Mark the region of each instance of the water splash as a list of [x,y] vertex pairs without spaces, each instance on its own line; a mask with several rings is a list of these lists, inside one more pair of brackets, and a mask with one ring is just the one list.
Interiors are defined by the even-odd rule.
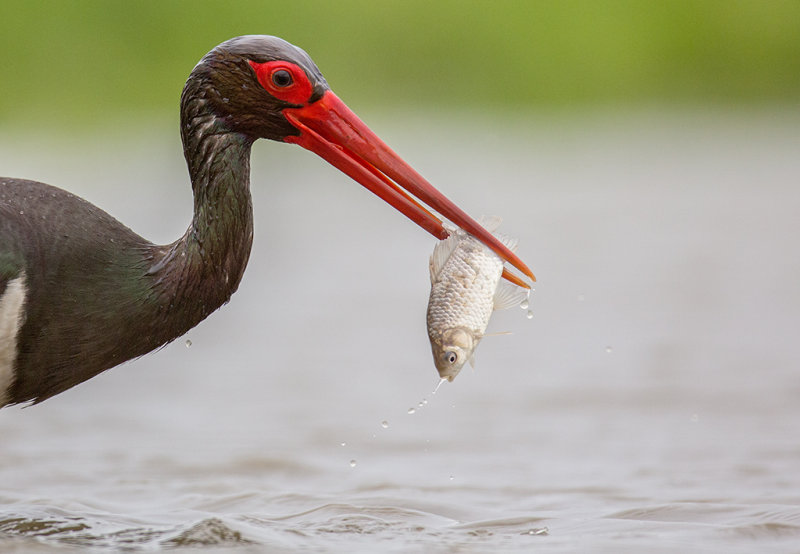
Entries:
[[192,345],[192,341],[189,339],[188,338],[185,342],[185,344],[186,348],[190,348]]
[[381,423],[381,427],[385,429],[387,429],[389,426],[389,424],[387,420],[383,420]]
[[546,526],[541,528],[533,528],[523,532],[520,534],[525,535],[545,536],[549,535],[549,530]]
[[435,395],[443,383],[447,382],[447,379],[445,378],[441,378],[440,380],[433,391],[432,392],[433,395]]

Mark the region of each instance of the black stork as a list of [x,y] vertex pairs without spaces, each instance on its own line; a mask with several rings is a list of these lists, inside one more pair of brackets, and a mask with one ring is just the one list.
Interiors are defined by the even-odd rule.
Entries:
[[[92,204],[61,189],[31,180],[0,178],[0,406],[43,401],[118,364],[151,351],[179,337],[229,300],[241,280],[250,253],[254,229],[248,171],[252,143],[261,138],[297,144],[321,156],[439,239],[448,236],[440,220],[419,202],[473,234],[531,280],[534,274],[515,255],[419,175],[372,132],[331,90],[311,58],[302,50],[274,36],[235,37],[214,48],[193,68],[181,95],[181,137],[194,195],[193,219],[186,233],[171,245],[157,245],[147,241]],[[506,272],[507,278],[522,282],[514,273]]]

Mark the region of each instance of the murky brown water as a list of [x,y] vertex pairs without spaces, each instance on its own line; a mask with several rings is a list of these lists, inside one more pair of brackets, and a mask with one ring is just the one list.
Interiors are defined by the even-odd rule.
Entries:
[[[461,552],[516,551],[699,552],[796,552],[800,539],[800,249],[800,113],[707,116],[700,112],[629,116],[490,122],[441,131],[430,124],[458,119],[457,113],[395,123],[363,115],[389,143],[470,212],[504,215],[504,230],[521,238],[520,252],[540,278],[529,321],[521,309],[497,314],[489,330],[515,332],[483,341],[476,366],[431,396],[436,380],[424,326],[428,290],[427,259],[434,241],[314,157],[287,145],[259,144],[254,153],[255,248],[243,284],[231,303],[178,342],[35,407],[0,410],[0,551],[32,552],[210,547],[203,551],[236,551]],[[191,201],[175,132],[166,128],[152,140],[112,133],[95,144],[36,135],[0,138],[0,174],[42,179],[80,193],[151,239],[167,242],[187,226]]]

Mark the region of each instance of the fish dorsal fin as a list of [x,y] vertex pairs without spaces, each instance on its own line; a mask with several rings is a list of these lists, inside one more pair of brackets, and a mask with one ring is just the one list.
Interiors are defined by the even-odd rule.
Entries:
[[506,281],[501,279],[496,290],[493,301],[494,303],[494,310],[503,310],[519,304],[529,296],[529,289],[525,289],[512,284]]
[[431,255],[429,265],[431,282],[432,284],[436,282],[442,269],[459,242],[458,231],[452,231],[449,237],[437,243]]

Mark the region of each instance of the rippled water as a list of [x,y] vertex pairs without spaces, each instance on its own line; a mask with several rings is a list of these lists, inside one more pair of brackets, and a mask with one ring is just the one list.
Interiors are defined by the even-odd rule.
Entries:
[[[427,260],[434,241],[313,157],[286,145],[259,144],[254,152],[255,248],[244,281],[232,302],[172,346],[116,369],[38,406],[0,410],[0,552],[185,549],[212,551],[484,552],[488,551],[729,552],[796,552],[800,539],[800,363],[796,335],[800,325],[800,155],[800,113],[706,114],[700,112],[464,123],[456,113],[394,122],[363,115],[388,142],[472,214],[502,214],[506,233],[520,236],[520,252],[541,279],[529,309],[497,313],[490,329],[514,334],[487,338],[480,346],[477,365],[431,394],[437,382],[423,322],[428,291]],[[0,136],[0,173],[42,179],[80,193],[153,240],[169,242],[189,224],[190,195],[174,130],[162,127],[154,137],[132,129],[87,141],[37,135]]]

